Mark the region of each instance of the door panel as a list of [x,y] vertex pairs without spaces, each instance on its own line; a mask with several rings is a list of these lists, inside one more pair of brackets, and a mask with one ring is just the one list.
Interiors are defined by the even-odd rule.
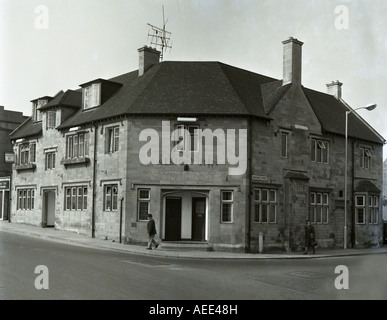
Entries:
[[166,198],[166,202],[165,235],[165,240],[174,241],[180,240],[181,238],[181,198]]
[[206,211],[206,199],[205,197],[202,197],[198,198],[192,198],[192,240],[199,241],[204,241],[205,239],[205,233]]

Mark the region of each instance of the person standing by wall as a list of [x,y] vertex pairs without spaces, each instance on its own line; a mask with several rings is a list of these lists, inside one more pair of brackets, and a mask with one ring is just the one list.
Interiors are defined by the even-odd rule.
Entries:
[[155,236],[157,233],[154,218],[153,220],[152,214],[148,214],[148,219],[147,228],[149,236],[149,238],[147,248],[148,250],[152,250],[152,243],[155,247],[155,249],[157,249],[159,245],[155,240]]
[[314,228],[311,224],[310,220],[308,220],[306,221],[305,232],[305,249],[304,254],[307,254],[308,252],[309,247],[312,247],[313,251],[313,254],[315,254],[315,232]]

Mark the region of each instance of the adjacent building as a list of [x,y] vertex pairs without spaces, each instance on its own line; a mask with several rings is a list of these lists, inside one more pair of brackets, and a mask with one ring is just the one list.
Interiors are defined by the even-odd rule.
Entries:
[[12,221],[73,231],[96,237],[131,243],[144,243],[147,239],[147,214],[152,213],[156,221],[158,234],[163,241],[205,243],[214,250],[257,252],[260,238],[265,249],[278,248],[296,251],[303,247],[305,219],[310,219],[316,230],[318,243],[322,247],[343,247],[345,223],[347,228],[349,246],[379,246],[382,241],[382,151],[385,140],[355,112],[350,113],[348,119],[348,156],[347,221],[344,223],[345,117],[351,108],[342,98],[342,83],[335,81],[327,84],[327,94],[302,86],[302,42],[290,37],[283,42],[283,79],[276,79],[218,62],[160,61],[160,52],[147,46],[139,49],[139,69],[110,79],[95,79],[79,85],[79,89],[63,91],[54,96],[41,97],[32,101],[33,115],[11,134],[16,161],[13,167]]
[[28,118],[24,116],[21,112],[17,112],[8,110],[5,110],[4,106],[0,106],[0,220],[6,220],[9,218],[10,204],[10,197],[11,181],[13,157],[14,157],[13,148],[9,136],[10,133],[23,122]]

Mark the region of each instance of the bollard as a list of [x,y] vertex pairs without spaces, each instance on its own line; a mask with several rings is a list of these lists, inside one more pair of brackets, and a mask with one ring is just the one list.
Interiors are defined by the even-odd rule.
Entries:
[[263,234],[261,231],[259,234],[259,253],[262,253],[263,251]]

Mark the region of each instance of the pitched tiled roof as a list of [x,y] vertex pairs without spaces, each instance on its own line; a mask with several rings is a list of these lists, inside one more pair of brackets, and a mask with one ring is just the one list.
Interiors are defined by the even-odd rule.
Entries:
[[[315,113],[321,124],[324,131],[341,135],[345,135],[345,125],[346,111],[350,109],[342,102],[338,100],[332,95],[319,92],[311,89],[303,88],[306,95]],[[351,137],[377,143],[384,143],[385,140],[363,120],[362,120],[351,112],[348,116],[348,136]]]
[[54,99],[49,102],[45,105],[40,108],[40,110],[43,110],[48,109],[52,107],[60,106],[74,108],[80,108],[82,104],[82,93],[80,90],[76,91],[70,90],[65,91],[67,92],[60,91],[54,98]]
[[25,121],[17,128],[12,132],[11,131],[10,138],[12,140],[14,140],[22,138],[26,138],[34,136],[38,136],[42,134],[42,122],[34,122],[31,117]]
[[[81,107],[81,90],[61,92],[43,108],[47,108],[59,105],[78,108],[75,113],[62,123],[57,129],[61,129],[93,123],[116,117],[130,115],[167,115],[188,116],[215,115],[238,116],[254,116],[269,120],[271,111],[286,92],[291,84],[283,86],[281,80],[275,79],[217,62],[183,62],[165,61],[152,66],[143,76],[138,76],[137,70],[109,79],[123,86],[116,89],[115,93],[99,107],[83,111]],[[344,135],[345,125],[345,112],[349,108],[342,102],[330,95],[302,87],[323,129],[327,132]],[[384,143],[384,139],[364,121],[359,117],[349,114],[349,136],[377,143]],[[14,134],[18,136],[24,135],[34,135],[39,131],[36,124],[28,124]]]
[[100,107],[93,110],[81,111],[58,128],[66,128],[121,115],[138,115],[142,114],[175,115],[252,115],[269,119],[263,109],[260,85],[276,80],[274,79],[217,62],[161,62],[150,69],[139,78],[137,71],[111,79],[113,81],[124,83],[122,88],[110,99]]
[[354,189],[355,192],[374,192],[379,194],[381,191],[374,183],[369,180],[361,180],[357,182]]

